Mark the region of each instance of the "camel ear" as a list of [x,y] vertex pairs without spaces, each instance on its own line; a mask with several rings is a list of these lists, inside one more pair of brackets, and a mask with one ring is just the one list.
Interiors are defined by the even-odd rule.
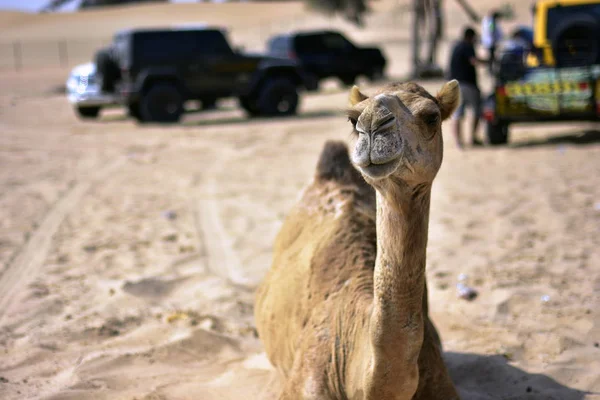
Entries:
[[360,89],[355,85],[351,88],[349,99],[351,106],[353,106],[363,101],[369,97],[360,92]]
[[460,89],[459,84],[457,80],[453,80],[444,84],[440,91],[437,95],[437,99],[440,105],[442,121],[443,120],[447,119],[454,111],[458,106],[460,102]]

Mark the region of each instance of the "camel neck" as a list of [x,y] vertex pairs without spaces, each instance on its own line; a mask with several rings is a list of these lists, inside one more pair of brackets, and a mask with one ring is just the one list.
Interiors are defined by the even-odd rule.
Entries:
[[431,185],[417,185],[413,186],[397,184],[391,187],[377,189],[377,255],[374,272],[374,298],[371,319],[370,334],[375,360],[375,366],[394,365],[401,367],[416,366],[423,339],[424,313],[423,306],[427,237],[431,189]]

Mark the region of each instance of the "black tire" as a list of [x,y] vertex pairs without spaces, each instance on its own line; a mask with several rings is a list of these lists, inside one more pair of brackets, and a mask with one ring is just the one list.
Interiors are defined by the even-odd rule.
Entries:
[[305,86],[308,91],[317,91],[319,88],[320,81],[319,76],[315,74],[310,72],[306,72],[304,77],[305,81]]
[[587,66],[596,63],[600,60],[600,29],[597,22],[591,17],[586,15],[582,15],[569,20],[556,30],[556,33],[552,41],[552,48],[557,67],[566,67]]
[[384,77],[384,68],[381,66],[376,66],[371,69],[367,75],[367,78],[372,82],[376,82],[383,79]]
[[151,86],[142,96],[139,103],[140,122],[175,123],[179,121],[183,112],[183,97],[177,86],[171,83],[158,83]]
[[340,76],[339,78],[341,81],[345,86],[349,86],[354,85],[354,84],[356,80],[356,76],[352,75],[346,75],[344,76]]
[[253,117],[258,116],[260,113],[255,103],[254,99],[248,96],[243,96],[239,98],[239,103],[242,108],[247,112],[248,116]]
[[295,84],[287,78],[272,78],[266,80],[260,90],[256,103],[256,109],[260,115],[273,116],[279,116],[292,115],[296,113],[297,107],[299,102],[299,98]]
[[139,103],[132,103],[127,106],[129,116],[139,121],[141,120],[140,109]]
[[95,62],[97,70],[97,74],[101,84],[101,91],[110,93],[114,92],[116,83],[121,79],[121,72],[118,63],[114,58],[110,48],[106,48],[98,51],[95,56]]
[[216,105],[217,99],[215,98],[203,98],[205,99],[201,99],[202,106],[202,110],[209,110],[216,109]]
[[76,112],[78,116],[79,117],[83,119],[94,119],[98,118],[101,108],[99,107],[76,107]]
[[504,123],[494,122],[486,122],[486,130],[488,142],[491,145],[502,145],[507,143],[509,134],[508,124]]

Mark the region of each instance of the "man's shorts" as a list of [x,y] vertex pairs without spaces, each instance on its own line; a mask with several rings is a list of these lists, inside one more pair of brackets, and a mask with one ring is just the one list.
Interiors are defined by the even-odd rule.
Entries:
[[478,88],[474,84],[460,82],[461,102],[456,110],[453,115],[453,119],[460,119],[464,117],[466,107],[471,107],[476,118],[480,118],[482,113],[482,109],[481,94]]

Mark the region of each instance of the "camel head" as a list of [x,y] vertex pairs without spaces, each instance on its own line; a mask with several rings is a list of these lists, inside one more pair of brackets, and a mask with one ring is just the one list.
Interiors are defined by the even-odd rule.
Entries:
[[436,98],[416,83],[396,83],[388,85],[371,97],[366,96],[354,85],[349,96],[351,106],[347,112],[349,119],[353,126],[353,137],[351,151],[351,160],[369,183],[374,184],[389,177],[410,184],[431,183],[441,165],[443,154],[443,141],[441,131],[441,122],[450,116],[459,103],[460,95],[458,82],[455,80],[445,83]]

